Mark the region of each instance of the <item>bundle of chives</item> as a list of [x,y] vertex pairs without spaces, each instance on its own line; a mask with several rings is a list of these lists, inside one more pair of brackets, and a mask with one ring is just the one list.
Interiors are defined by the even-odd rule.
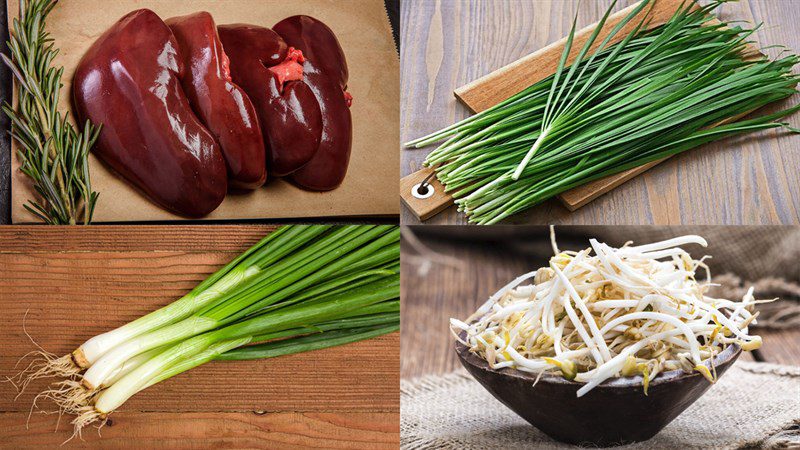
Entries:
[[131,396],[152,385],[212,360],[239,360],[268,358],[349,343],[396,331],[399,327],[399,228],[395,226],[287,226],[277,230],[211,276],[185,296],[173,303],[117,329],[91,338],[71,354],[58,358],[49,357],[44,366],[34,368],[29,378],[55,375],[65,378],[40,395],[55,401],[61,411],[79,415],[73,422],[76,435],[87,425],[105,419]]
[[[439,179],[472,223],[493,224],[579,185],[655,161],[728,136],[771,128],[788,127],[778,120],[800,110],[800,105],[774,114],[710,128],[716,124],[793,95],[799,78],[790,71],[800,60],[794,53],[773,60],[747,53],[748,38],[756,31],[725,23],[713,24],[711,12],[726,0],[699,7],[692,2],[679,9],[666,24],[644,32],[644,19],[616,45],[608,43],[653,1],[644,0],[599,42],[597,38],[613,7],[613,3],[571,65],[566,64],[576,31],[574,23],[556,73],[489,109],[430,135],[405,144],[416,149],[445,139],[444,143],[428,155],[424,165],[435,168]],[[590,48],[598,42],[598,48],[590,54]]]

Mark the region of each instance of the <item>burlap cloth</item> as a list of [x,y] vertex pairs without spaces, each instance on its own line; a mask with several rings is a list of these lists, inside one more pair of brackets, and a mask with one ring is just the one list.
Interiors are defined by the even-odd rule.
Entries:
[[[800,448],[800,391],[800,367],[740,361],[736,363],[710,390],[652,439],[639,444],[615,447],[622,450],[633,449],[734,449],[757,447],[762,448]],[[408,450],[421,449],[554,449],[575,447],[553,441],[499,402],[464,371],[449,374],[401,381],[401,448]]]

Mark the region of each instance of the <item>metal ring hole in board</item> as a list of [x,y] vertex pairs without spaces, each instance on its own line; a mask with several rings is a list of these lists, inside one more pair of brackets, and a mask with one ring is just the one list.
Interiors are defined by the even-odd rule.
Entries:
[[434,193],[434,188],[431,184],[427,183],[418,183],[412,187],[412,194],[415,198],[420,199],[426,199],[432,197]]

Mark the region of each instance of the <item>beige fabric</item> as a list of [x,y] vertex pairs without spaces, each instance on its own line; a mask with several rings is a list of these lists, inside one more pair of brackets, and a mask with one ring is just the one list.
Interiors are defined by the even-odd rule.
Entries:
[[[614,448],[622,450],[637,449],[736,449],[745,447],[800,448],[800,368],[762,363],[738,362],[702,397],[656,436],[647,442]],[[463,370],[448,375],[423,377],[418,379],[401,381],[401,449],[412,450],[433,448],[440,449],[544,449],[575,448],[554,441],[530,425],[496,400]]]

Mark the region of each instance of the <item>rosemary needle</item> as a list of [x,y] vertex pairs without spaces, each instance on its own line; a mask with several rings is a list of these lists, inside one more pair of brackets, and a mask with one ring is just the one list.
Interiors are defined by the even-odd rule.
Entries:
[[100,129],[87,121],[81,130],[76,130],[68,120],[68,114],[61,114],[57,107],[62,86],[63,67],[56,68],[53,63],[58,51],[45,28],[46,19],[58,0],[20,0],[19,18],[13,21],[11,37],[8,42],[11,58],[2,53],[0,57],[12,72],[17,82],[18,105],[16,109],[6,103],[1,107],[11,120],[11,132],[19,147],[17,153],[21,163],[20,170],[31,179],[38,198],[30,201],[24,207],[44,222],[50,224],[87,224],[91,222],[98,195],[91,187],[88,159],[88,154],[98,136]]

